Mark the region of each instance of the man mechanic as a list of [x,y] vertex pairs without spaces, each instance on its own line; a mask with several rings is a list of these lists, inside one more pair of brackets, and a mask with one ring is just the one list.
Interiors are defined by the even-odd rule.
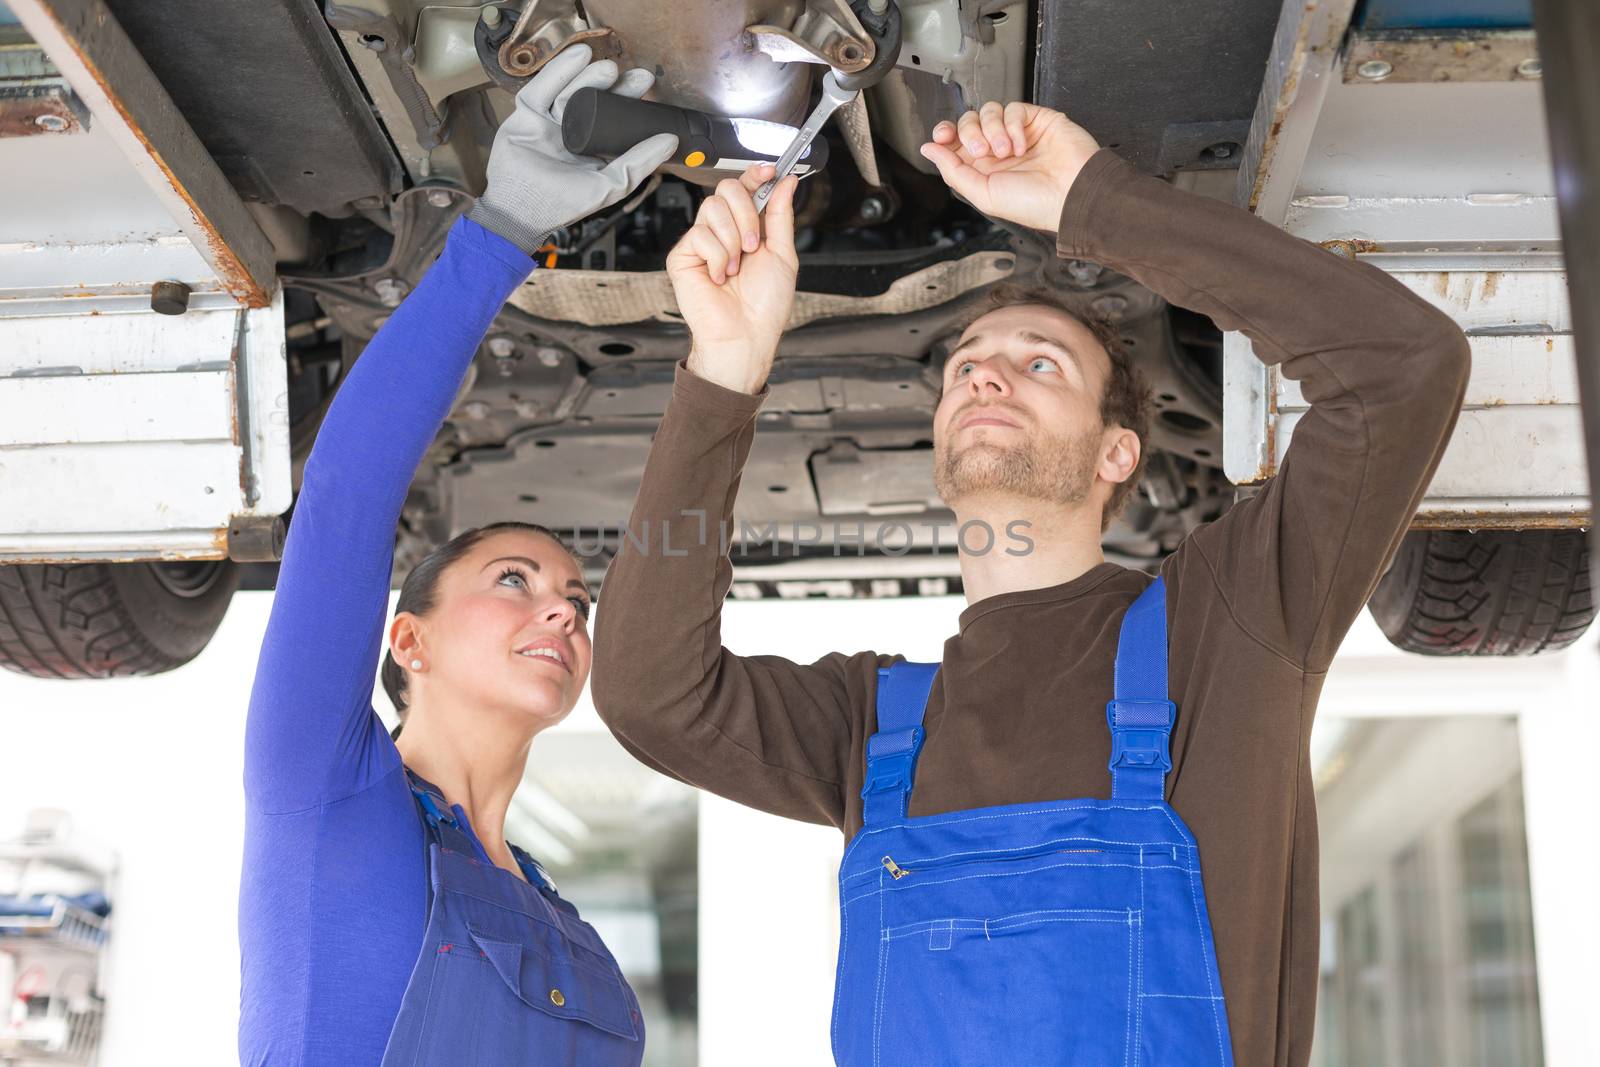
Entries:
[[838,1062],[1003,1062],[1184,1064],[1303,1065],[1310,1059],[1319,936],[1317,828],[1307,740],[1325,672],[1404,534],[1453,428],[1469,372],[1469,344],[1452,320],[1372,266],[1332,254],[1228,206],[1139,173],[1061,113],[1027,103],[991,104],[935,129],[922,150],[954,192],[991,217],[1055,235],[1059,255],[1102,264],[1252,340],[1256,355],[1299,384],[1310,403],[1277,474],[1261,491],[1190,534],[1153,576],[1104,561],[1100,534],[1139,481],[1150,403],[1126,353],[1104,329],[1076,318],[1048,291],[1005,294],[966,328],[946,363],[934,424],[935,486],[960,523],[1025,524],[1031,550],[960,555],[967,605],[933,675],[881,652],[834,653],[810,664],[729,654],[720,644],[720,607],[732,579],[724,541],[704,533],[709,515],[728,523],[796,282],[791,177],[759,216],[750,196],[769,168],[721,183],[666,263],[692,342],[652,448],[630,524],[657,537],[624,543],[607,576],[595,637],[595,705],[623,745],[645,763],[692,785],[776,815],[837,826],[851,841],[841,873],[844,931],[833,1035]]

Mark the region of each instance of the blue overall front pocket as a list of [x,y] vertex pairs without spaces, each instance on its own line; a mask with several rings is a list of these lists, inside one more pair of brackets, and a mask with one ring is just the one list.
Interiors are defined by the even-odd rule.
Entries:
[[[1134,1028],[1133,1012],[1141,941],[1141,914],[1136,910],[1062,909],[986,917],[952,917],[885,929],[880,944],[878,1000],[874,1018],[873,1063],[906,1062],[950,1063],[950,1049],[1004,1048],[1022,1064],[1031,1053],[1052,1064],[1123,1065]],[[1108,1029],[1127,1034],[1121,1053],[1111,1058],[1101,1054]],[[1063,1050],[1084,1049],[1086,1055],[1061,1058]]]
[[[1085,842],[1055,841],[1008,853],[911,858],[903,865],[885,856],[876,892],[861,892],[862,915],[881,913],[872,1028],[872,1065],[909,1061],[962,1063],[952,1050],[1005,1048],[1016,1060],[1100,1067],[1121,1067],[1130,1059],[1137,1032],[1143,941],[1142,881],[1152,865],[1172,862],[1165,854],[1100,847]],[[1115,1050],[1108,1050],[1106,1036],[1118,1034]]]

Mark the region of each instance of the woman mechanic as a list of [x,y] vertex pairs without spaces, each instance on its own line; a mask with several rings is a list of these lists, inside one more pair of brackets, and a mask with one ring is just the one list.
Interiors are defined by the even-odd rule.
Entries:
[[[568,96],[585,85],[637,97],[653,84],[650,72],[590,61],[588,46],[575,46],[550,61],[517,96],[516,110],[496,135],[484,197],[452,228],[441,257],[370,343],[332,405],[306,467],[254,684],[246,735],[246,840],[239,918],[242,961],[240,1056],[246,1065],[639,1064],[645,1031],[637,1000],[601,939],[557,893],[536,862],[503,839],[504,820],[536,734],[570,714],[590,673],[589,598],[578,564],[551,532],[525,523],[498,523],[463,533],[429,554],[404,580],[395,621],[384,631],[395,528],[410,483],[495,315],[534,266],[531,256],[551,231],[620,201],[673,153],[676,137],[656,134],[609,164],[570,155],[561,147],[560,118]],[[403,716],[393,740],[370,707],[374,669],[386,643],[382,682]]]

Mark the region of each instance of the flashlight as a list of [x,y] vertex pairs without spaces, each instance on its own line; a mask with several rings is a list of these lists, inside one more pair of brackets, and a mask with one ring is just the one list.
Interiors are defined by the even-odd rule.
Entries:
[[[755,163],[776,161],[799,132],[793,127],[760,119],[720,117],[658,102],[636,99],[588,87],[576,91],[567,102],[562,119],[563,146],[573,154],[615,158],[653,134],[670,133],[678,136],[677,150],[669,162],[692,168],[741,171]],[[802,176],[824,166],[827,155],[826,142],[819,139],[808,146],[793,170]]]

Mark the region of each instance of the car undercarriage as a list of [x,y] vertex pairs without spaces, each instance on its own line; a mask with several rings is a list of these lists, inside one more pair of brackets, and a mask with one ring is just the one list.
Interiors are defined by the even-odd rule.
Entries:
[[[1318,54],[1279,0],[1222,0],[1204,7],[1097,0],[899,0],[901,47],[891,69],[825,127],[826,163],[801,181],[797,198],[798,291],[736,507],[734,596],[892,596],[961,592],[953,516],[933,489],[931,425],[943,359],[989,288],[1002,281],[1051,287],[1080,315],[1112,324],[1151,387],[1155,415],[1143,484],[1103,539],[1108,560],[1148,568],[1270,474],[1275,462],[1271,403],[1248,478],[1224,462],[1223,399],[1242,388],[1218,328],[1100,265],[1057,256],[1054,235],[1002,226],[953,196],[917,148],[934,126],[988,100],[1026,99],[1062,111],[1138,168],[1200,195],[1255,207],[1296,83],[1284,73]],[[877,58],[863,0],[706,0],[658,5],[616,0],[325,0],[218,5],[202,0],[83,0],[109,11],[267,242],[283,307],[290,471],[294,490],[337,387],[388,315],[422,279],[452,225],[483,191],[488,150],[518,86],[563,48],[581,41],[599,56],[655,72],[653,100],[791,129],[806,118],[824,71],[863,71]],[[726,169],[669,163],[620,205],[552,234],[535,270],[499,314],[410,490],[395,543],[397,579],[434,546],[467,528],[503,519],[539,522],[567,535],[597,583],[619,542],[687,335],[662,264]],[[1536,640],[1505,643],[1457,626],[1405,645],[1424,652],[1526,652],[1571,641],[1593,615],[1582,551],[1583,510],[1566,487],[1559,514],[1427,519],[1435,538],[1457,533],[1485,552],[1474,527],[1564,574]],[[179,567],[191,600],[273,585],[281,524],[226,530],[228,561],[194,550],[140,556],[16,551],[14,603],[45,596],[42,567]],[[1411,47],[1399,0],[1365,4],[1325,4],[1339,64],[1359,35]],[[1450,30],[1474,41],[1533,43],[1515,11]],[[1396,634],[1417,620],[1420,563],[1387,594]],[[1504,563],[1495,603],[1540,577]],[[1386,254],[1375,242],[1323,241],[1336,255]],[[1526,245],[1518,270],[1546,263],[1551,247]],[[36,673],[51,654],[31,652],[5,664]],[[117,672],[117,665],[85,666],[63,659],[68,675]],[[1559,335],[1571,327],[1552,320],[1531,324]],[[1412,557],[1442,551],[1418,540]],[[1528,329],[1521,319],[1483,332]]]
[[[942,356],[983,289],[1003,279],[1054,286],[1086,313],[1114,321],[1151,382],[1159,409],[1148,489],[1106,537],[1110,557],[1136,564],[1161,558],[1193,525],[1219,514],[1233,493],[1220,471],[1221,339],[1214,327],[1096,265],[1057,259],[1051,234],[1007,231],[954,199],[916,148],[935,124],[987,99],[1031,95],[1062,108],[1149,170],[1226,193],[1258,86],[1250,60],[1238,57],[1229,100],[1216,70],[1181,58],[1209,49],[1195,34],[1161,34],[1165,84],[1156,92],[1123,73],[1114,93],[1104,75],[1154,49],[1136,25],[1113,54],[1096,11],[1013,2],[904,4],[901,65],[864,94],[866,105],[827,127],[829,165],[801,183],[798,206],[799,294],[738,506],[741,519],[772,536],[739,553],[758,589],[832,578],[835,592],[885,590],[888,580],[959,591],[958,569],[932,482],[930,425]],[[292,5],[260,5],[224,16],[123,3],[111,5],[275,243],[287,293],[296,461],[303,457],[340,375],[436,255],[448,226],[481,190],[488,146],[517,82],[468,50],[491,18],[502,32],[518,21],[515,8],[373,1],[327,5],[325,27]],[[629,508],[686,336],[661,265],[711,184],[731,173],[669,166],[620,207],[555,235],[541,265],[499,318],[408,502],[396,556],[397,572],[456,531],[498,518],[541,521],[592,547],[590,577],[599,578]],[[497,56],[546,59],[571,39],[587,41],[599,55],[658,70],[657,100],[797,126],[828,58],[854,47],[846,4],[766,2],[645,5],[591,2],[528,5],[520,34],[504,38]],[[1262,60],[1276,5],[1253,2],[1225,36]],[[832,530],[857,522],[893,555],[833,543]],[[199,49],[162,47],[178,23],[197,29]],[[1185,66],[1212,101],[1197,101],[1171,79]]]

